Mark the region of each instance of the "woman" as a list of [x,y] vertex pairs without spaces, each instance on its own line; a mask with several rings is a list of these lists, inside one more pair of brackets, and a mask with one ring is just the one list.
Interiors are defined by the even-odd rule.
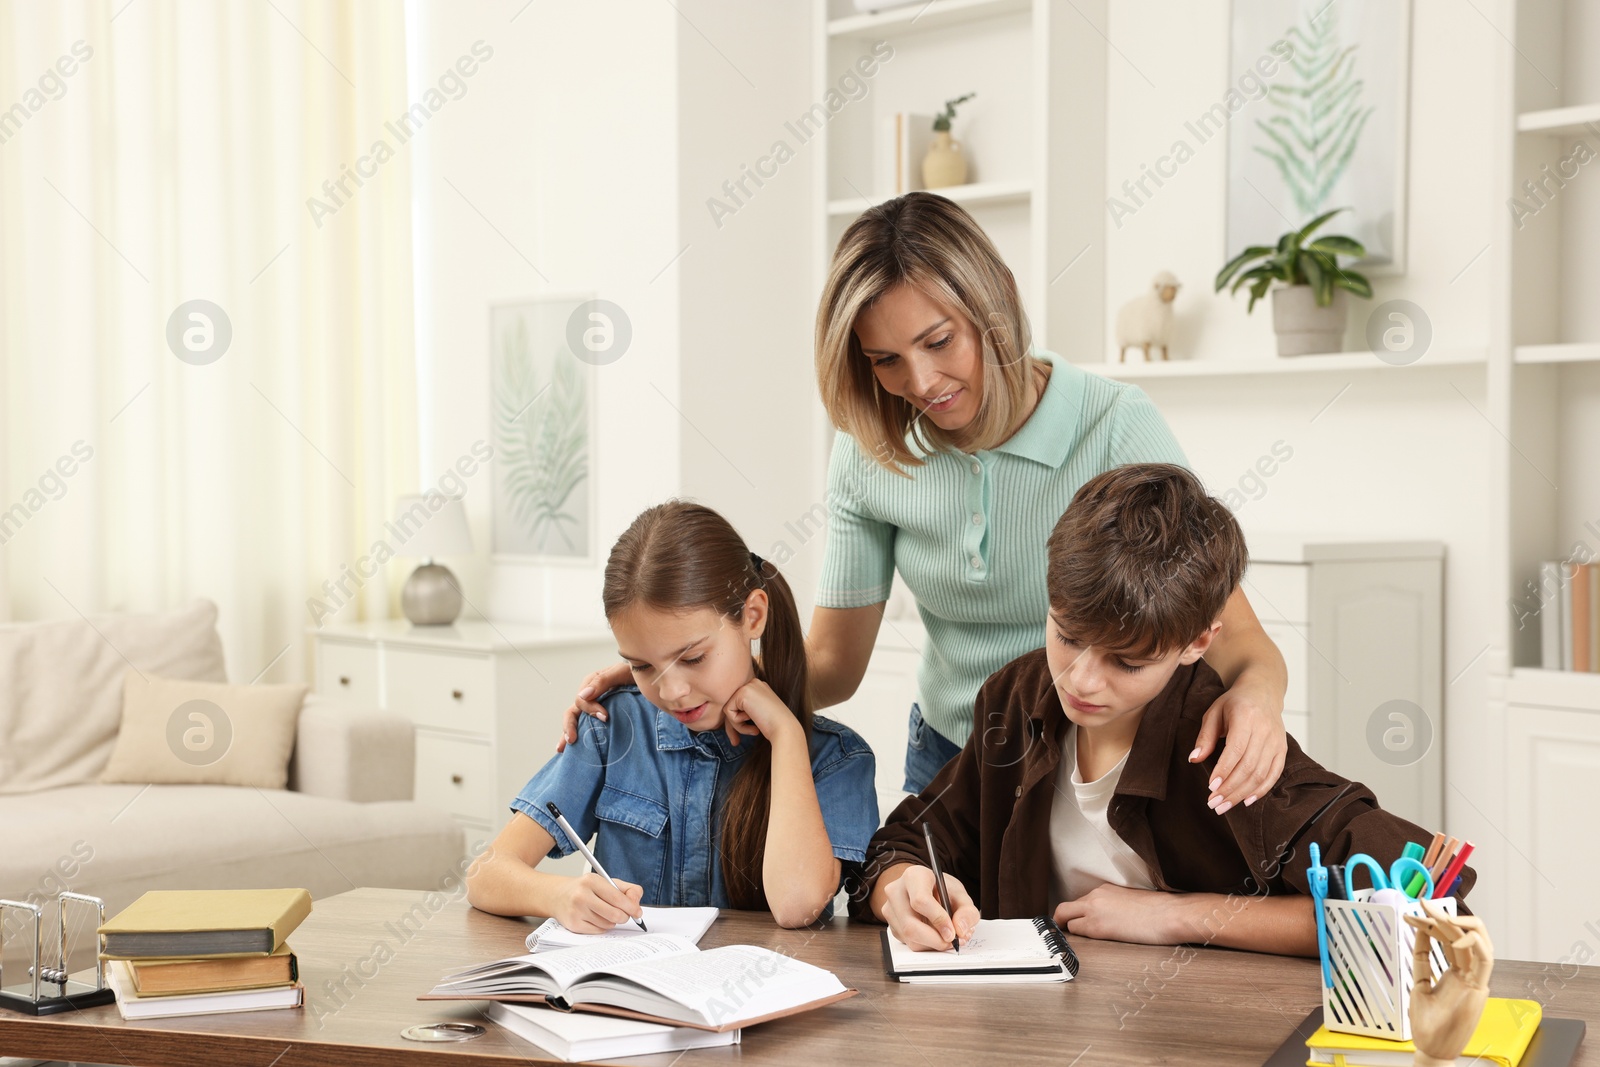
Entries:
[[[852,223],[839,241],[817,314],[816,363],[821,398],[837,430],[828,473],[829,533],[806,650],[815,708],[847,701],[865,673],[896,570],[915,598],[928,635],[909,721],[905,790],[920,793],[972,732],[973,699],[982,681],[1009,661],[1042,645],[1048,608],[1044,580],[1046,538],[1080,484],[1106,470],[1130,462],[1186,462],[1159,413],[1139,388],[1091,375],[1049,352],[1035,349],[1013,275],[976,222],[957,204],[931,193],[913,192],[871,208]],[[1207,712],[1192,762],[1209,756],[1221,732],[1230,740],[1211,780],[1209,805],[1219,813],[1262,796],[1280,775],[1287,747],[1281,713],[1287,680],[1284,662],[1241,592],[1230,598],[1207,659],[1230,688]],[[589,675],[566,714],[562,744],[575,737],[578,712],[605,716],[596,699],[609,688],[630,681],[626,663]]]

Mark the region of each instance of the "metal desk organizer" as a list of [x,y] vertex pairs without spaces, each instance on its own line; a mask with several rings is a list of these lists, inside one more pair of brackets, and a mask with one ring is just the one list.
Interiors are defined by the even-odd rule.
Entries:
[[91,905],[96,909],[96,930],[105,923],[105,904],[100,898],[64,891],[57,898],[59,933],[57,963],[51,967],[42,966],[41,955],[43,906],[26,902],[0,899],[0,956],[4,950],[4,919],[8,908],[31,912],[33,931],[30,982],[9,987],[5,985],[3,968],[0,968],[0,1008],[32,1015],[45,1015],[114,1003],[115,992],[105,984],[104,961],[99,958],[98,949],[103,947],[97,931],[97,954],[94,985],[72,979],[67,972],[67,906],[70,901]]

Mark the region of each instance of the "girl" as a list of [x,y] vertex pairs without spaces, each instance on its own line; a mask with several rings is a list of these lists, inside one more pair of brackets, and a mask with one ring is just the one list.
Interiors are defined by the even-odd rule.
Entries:
[[[469,901],[495,914],[553,916],[573,932],[600,932],[641,913],[640,904],[768,909],[782,926],[804,926],[821,916],[840,887],[846,864],[859,864],[878,822],[872,751],[853,730],[812,714],[802,633],[793,595],[777,569],[750,551],[729,523],[710,508],[672,500],[642,512],[613,547],[604,572],[603,608],[634,681],[605,695],[606,723],[586,716],[577,740],[540,769],[511,803],[514,815],[467,878]],[[618,886],[595,873],[570,878],[536,870],[541,858],[576,851],[545,807],[552,800],[584,839],[597,834],[596,855]]]

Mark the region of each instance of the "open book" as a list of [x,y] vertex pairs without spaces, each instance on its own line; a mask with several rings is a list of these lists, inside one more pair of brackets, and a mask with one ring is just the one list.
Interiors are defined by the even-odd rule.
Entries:
[[1080,963],[1061,930],[1048,915],[1033,919],[981,919],[969,939],[961,944],[960,951],[919,951],[909,948],[886,929],[882,931],[885,972],[903,982],[958,983],[1064,982],[1076,977]]
[[448,976],[420,1000],[488,1000],[547,1004],[563,1010],[582,1010],[719,1031],[729,1030],[820,1007],[854,995],[830,972],[757,946],[733,945],[702,951],[684,938],[663,934],[648,935],[507,958]]

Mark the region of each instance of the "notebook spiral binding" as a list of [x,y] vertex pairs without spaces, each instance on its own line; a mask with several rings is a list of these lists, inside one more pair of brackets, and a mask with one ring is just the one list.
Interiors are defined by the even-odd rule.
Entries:
[[1066,940],[1064,933],[1058,924],[1049,916],[1037,916],[1032,922],[1053,955],[1060,957],[1069,974],[1075,979],[1079,973],[1080,963],[1075,953]]

